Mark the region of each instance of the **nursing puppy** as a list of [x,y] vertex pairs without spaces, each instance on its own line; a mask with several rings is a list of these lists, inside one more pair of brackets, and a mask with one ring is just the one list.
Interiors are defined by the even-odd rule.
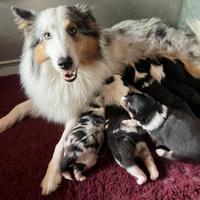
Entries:
[[[174,108],[182,109],[187,111],[190,112],[191,112],[190,106],[188,105],[186,101],[182,100],[180,97],[175,95],[170,91],[166,88],[148,73],[147,69],[144,70],[147,72],[138,72],[136,68],[132,66],[128,66],[125,71],[124,76],[123,74],[123,79],[126,85],[133,86],[143,93],[146,93],[153,97],[155,99],[164,104],[168,106],[172,106]],[[143,74],[145,75],[140,75],[140,73]]]
[[[182,63],[178,60],[172,61],[166,58],[160,58],[156,59],[143,59],[133,65],[128,66],[125,71],[123,78],[127,85],[131,85],[135,87],[139,90],[150,95],[155,99],[164,104],[171,107],[181,109],[191,113],[191,109],[197,117],[199,117],[200,103],[200,95],[198,92],[200,86],[200,80],[195,79],[188,74],[185,70]],[[188,82],[188,85],[185,84]]]
[[64,157],[60,165],[61,171],[64,178],[68,179],[72,179],[71,175],[68,170],[73,169],[74,176],[77,181],[82,181],[86,179],[82,172],[92,167],[97,163],[98,153],[103,143],[104,139],[104,118],[105,116],[104,107],[97,104],[93,104],[95,105],[91,105],[89,110],[81,115],[79,120],[76,126],[72,130],[64,143]]
[[[122,98],[122,104],[129,113],[133,119],[138,121],[142,128],[149,132],[151,136],[156,143],[157,149],[156,151],[159,156],[163,156],[167,158],[173,159],[188,160],[200,161],[200,127],[199,120],[189,113],[178,109],[173,109],[162,104],[155,100],[147,94],[133,94]],[[124,121],[125,124],[131,126],[131,122],[135,127],[135,121],[128,120],[130,121]],[[165,148],[161,148],[164,146]]]
[[107,136],[107,142],[110,150],[115,160],[121,167],[125,168],[128,173],[136,178],[138,184],[144,184],[148,178],[145,174],[136,163],[135,158],[139,158],[142,159],[150,174],[150,179],[155,180],[158,178],[159,174],[150,151],[145,141],[143,136],[139,134],[136,128],[128,127],[120,122],[130,118],[127,112],[120,104],[120,98],[123,95],[128,93],[128,89],[123,83],[120,76],[116,75],[106,83],[108,84],[104,86],[103,91],[104,102],[106,106],[105,108],[106,116],[106,124],[105,128]]

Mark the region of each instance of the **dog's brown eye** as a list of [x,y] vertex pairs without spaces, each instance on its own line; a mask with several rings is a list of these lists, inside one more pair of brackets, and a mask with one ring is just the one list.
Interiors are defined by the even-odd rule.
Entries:
[[52,34],[49,32],[48,32],[44,33],[45,40],[46,39],[48,40],[52,38]]
[[75,35],[77,32],[77,28],[73,27],[71,27],[67,30],[70,35]]

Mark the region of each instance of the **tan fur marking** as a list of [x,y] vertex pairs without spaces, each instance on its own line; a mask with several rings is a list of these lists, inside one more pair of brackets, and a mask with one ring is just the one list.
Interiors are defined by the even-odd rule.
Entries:
[[129,86],[129,92],[132,93],[137,93],[141,94],[143,93],[134,87],[133,86]]
[[142,159],[150,174],[151,181],[152,180],[156,180],[158,178],[159,174],[159,173],[156,166],[154,162],[154,160],[148,147],[144,142],[141,142],[136,145],[136,149],[134,153],[136,157],[140,158],[141,159]]
[[163,70],[163,65],[159,65],[159,66],[151,64],[150,71],[151,76],[155,79],[160,83],[161,83],[161,81],[164,77],[165,79],[165,74]]
[[96,61],[97,57],[98,57],[99,49],[99,44],[97,39],[93,37],[85,36],[80,36],[80,38],[76,41],[75,48],[78,55],[80,59],[80,63],[83,65],[87,65],[91,64]]
[[195,78],[200,79],[200,66],[196,66],[189,62],[184,58],[182,57],[177,58],[183,63],[185,68],[188,72],[189,73]]
[[45,47],[44,43],[42,43],[38,45],[35,49],[35,59],[38,64],[41,64],[48,59],[48,58],[45,51]]
[[72,22],[68,19],[64,21],[64,28],[67,29],[68,28],[71,23],[72,25]]
[[189,62],[187,58],[183,56],[179,56],[175,54],[165,55],[167,54],[163,55],[163,57],[167,57],[166,58],[171,60],[174,61],[176,59],[180,60],[184,65],[185,68],[187,72],[195,78],[200,79],[200,66],[196,66]]
[[113,83],[106,85],[104,85],[102,92],[102,96],[104,100],[104,104],[106,105],[114,103],[113,104],[119,105],[121,104],[121,100],[122,96],[126,96],[128,94],[129,90],[129,88],[123,84],[122,80],[120,75],[114,75],[114,77],[115,81]]
[[[73,40],[75,44],[75,50],[77,54],[80,59],[80,64],[84,65],[88,65],[92,63],[97,59],[99,51],[99,43],[97,39],[93,37],[79,34],[77,32],[77,35],[71,37]],[[64,26],[66,30],[70,27],[76,27],[76,24],[75,24],[71,21],[69,19],[64,21]]]

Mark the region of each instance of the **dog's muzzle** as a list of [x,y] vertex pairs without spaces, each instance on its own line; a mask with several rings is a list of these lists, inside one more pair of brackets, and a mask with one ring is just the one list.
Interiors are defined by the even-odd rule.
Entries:
[[77,76],[77,68],[75,68],[71,70],[65,70],[67,71],[63,70],[62,73],[63,77],[65,81],[71,82],[75,80]]
[[74,64],[73,59],[69,56],[65,58],[63,58],[63,57],[58,60],[58,65],[60,66],[64,80],[70,82],[74,81],[76,79],[77,75],[77,67],[74,66]]

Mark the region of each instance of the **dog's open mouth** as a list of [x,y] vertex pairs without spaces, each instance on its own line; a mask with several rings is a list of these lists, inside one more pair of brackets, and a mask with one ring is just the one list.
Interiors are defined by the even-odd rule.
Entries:
[[66,70],[62,72],[63,77],[65,81],[71,82],[75,80],[77,76],[77,68],[76,68],[72,70]]

